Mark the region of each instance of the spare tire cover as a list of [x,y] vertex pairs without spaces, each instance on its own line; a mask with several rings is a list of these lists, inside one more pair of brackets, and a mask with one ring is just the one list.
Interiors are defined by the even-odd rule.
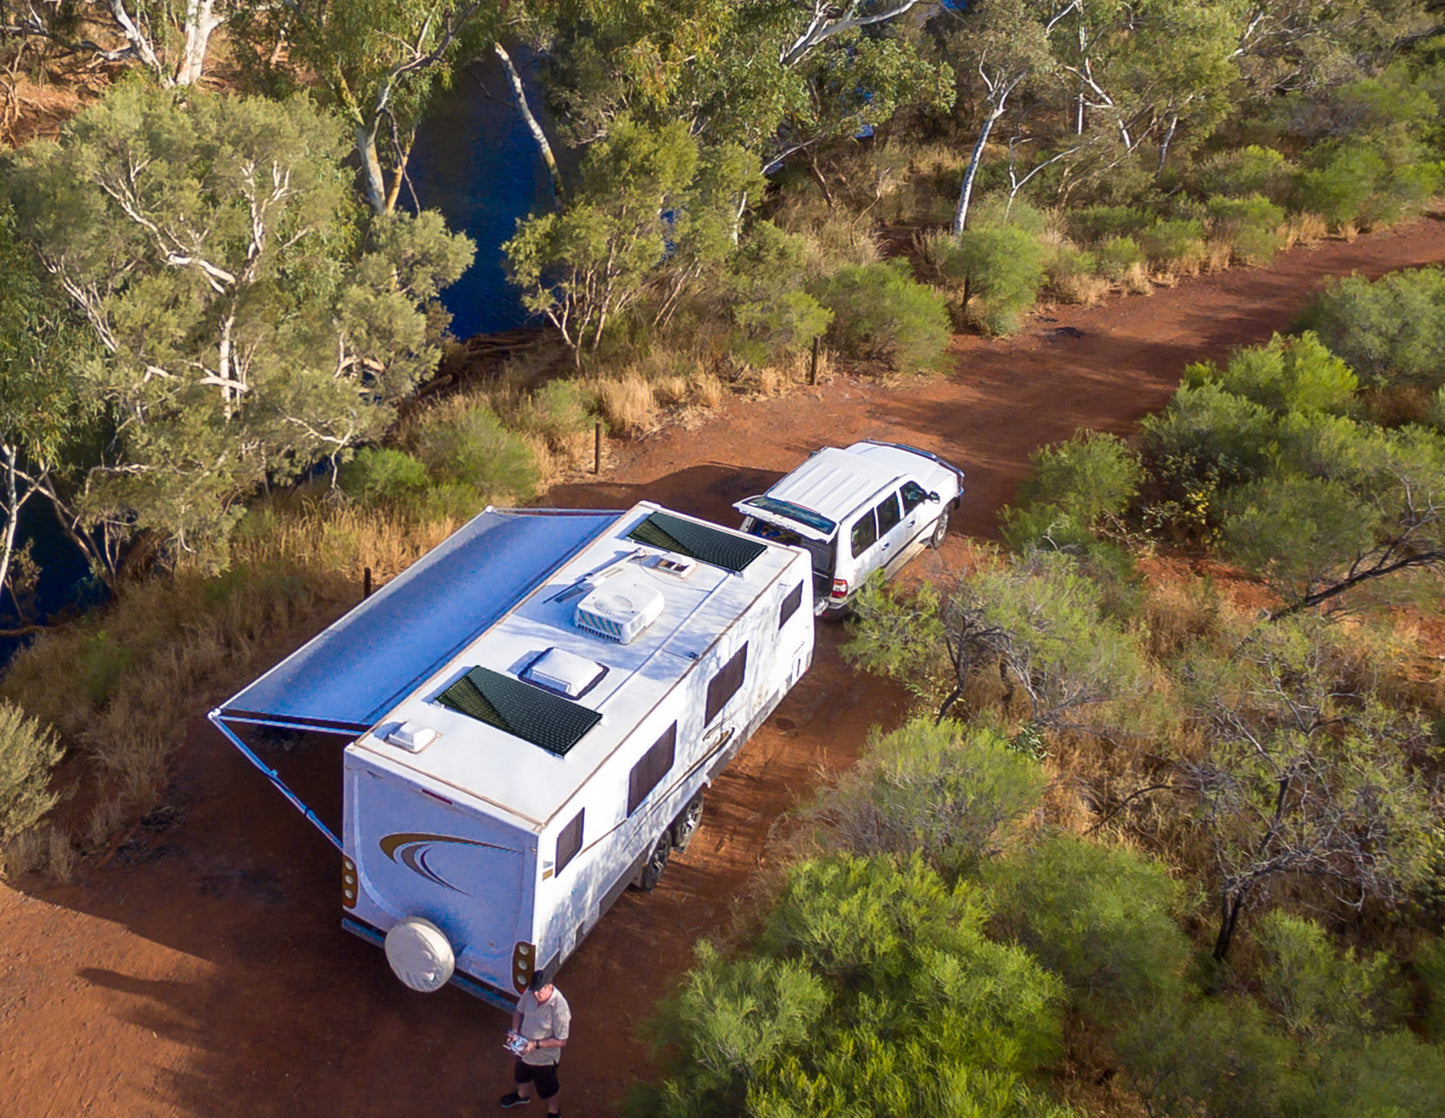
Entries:
[[414,916],[403,919],[385,935],[385,951],[389,965],[398,978],[409,988],[421,992],[433,992],[447,984],[456,969],[454,952],[444,933],[436,926],[423,918]]

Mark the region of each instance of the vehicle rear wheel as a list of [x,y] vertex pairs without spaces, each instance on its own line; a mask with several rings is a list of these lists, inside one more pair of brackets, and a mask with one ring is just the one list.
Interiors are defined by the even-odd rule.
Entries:
[[929,540],[929,546],[934,549],[941,547],[946,537],[949,521],[949,512],[946,507],[939,516]]
[[664,831],[653,848],[639,875],[638,888],[645,892],[654,890],[658,884],[668,862],[672,847],[672,838],[670,829]]
[[703,792],[699,791],[686,806],[674,822],[671,829],[674,850],[679,853],[685,852],[700,823],[704,811]]

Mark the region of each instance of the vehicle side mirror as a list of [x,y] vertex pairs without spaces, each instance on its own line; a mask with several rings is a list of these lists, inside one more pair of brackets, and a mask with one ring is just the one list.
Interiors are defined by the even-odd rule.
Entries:
[[935,491],[931,491],[927,494],[927,498],[930,502],[937,503],[941,501],[940,495]]

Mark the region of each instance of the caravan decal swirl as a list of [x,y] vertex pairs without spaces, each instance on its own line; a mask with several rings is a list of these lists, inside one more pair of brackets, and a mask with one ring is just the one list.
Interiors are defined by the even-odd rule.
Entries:
[[462,889],[447,881],[428,864],[428,857],[435,846],[449,844],[479,847],[510,852],[508,848],[488,843],[450,836],[424,833],[398,833],[384,836],[379,844],[381,850],[391,861],[403,865],[430,881],[453,891],[467,893]]

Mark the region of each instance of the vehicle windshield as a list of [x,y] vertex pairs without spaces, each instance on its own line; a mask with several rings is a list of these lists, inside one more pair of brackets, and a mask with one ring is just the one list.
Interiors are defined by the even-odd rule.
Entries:
[[816,531],[831,534],[837,527],[836,522],[818,513],[787,501],[764,495],[747,499],[744,503],[757,509],[788,518]]

